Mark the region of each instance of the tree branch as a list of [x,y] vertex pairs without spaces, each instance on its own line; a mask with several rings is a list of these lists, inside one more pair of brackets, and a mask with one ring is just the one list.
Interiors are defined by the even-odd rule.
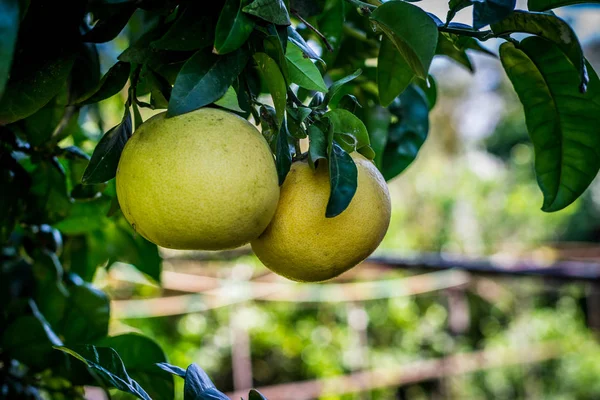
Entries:
[[325,36],[307,21],[295,10],[293,8],[291,11],[293,15],[297,18],[316,34],[319,36],[325,45],[329,52],[333,52],[334,50],[333,46],[331,45]]

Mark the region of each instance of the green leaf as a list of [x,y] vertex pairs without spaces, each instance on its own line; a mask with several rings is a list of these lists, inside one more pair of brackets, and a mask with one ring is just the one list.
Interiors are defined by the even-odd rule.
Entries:
[[30,212],[43,213],[36,217],[53,222],[62,219],[68,214],[72,203],[68,195],[66,179],[64,171],[58,168],[60,164],[56,161],[43,160],[36,164],[32,164],[32,171],[30,175],[32,180],[30,190],[30,205],[34,206]]
[[63,88],[71,70],[73,65],[74,59],[71,55],[62,55],[58,54],[53,58],[45,61],[40,60],[39,64],[35,65],[34,69],[30,70],[31,66],[26,67],[27,71],[20,74],[13,74],[10,79],[5,88],[4,94],[0,101],[0,124],[8,124],[30,116],[43,107]]
[[265,53],[255,53],[254,57],[263,80],[264,80],[271,95],[276,112],[278,123],[280,125],[282,124],[286,105],[286,94],[287,86],[284,78],[276,62]]
[[160,362],[162,363],[156,363],[156,366],[165,371],[173,375],[175,375],[180,377],[185,378],[186,372],[186,370],[180,367],[176,366],[170,364],[165,362]]
[[318,55],[308,44],[304,39],[292,26],[288,26],[287,29],[288,38],[289,42],[294,44],[299,47],[305,56],[314,60],[320,61],[323,66],[325,66],[324,62]]
[[195,364],[191,364],[186,371],[184,389],[184,400],[230,400],[227,396],[218,390],[205,372],[200,367]]
[[82,99],[79,103],[80,105],[93,104],[111,97],[123,89],[129,77],[130,69],[130,64],[123,62],[116,62],[102,78],[96,90],[91,93],[89,97]]
[[267,400],[265,396],[264,396],[258,391],[254,389],[251,389],[249,392],[248,396],[248,400]]
[[578,89],[579,75],[567,57],[558,46],[545,39],[537,37],[530,37],[523,40],[517,48],[511,43],[504,43],[500,49],[502,63],[523,105],[529,134],[534,145],[535,157],[535,167],[538,183],[544,195],[543,211],[551,212],[559,210],[569,205],[583,193],[595,177],[600,167],[600,135],[598,131],[600,124],[600,82],[592,68],[588,66],[590,77],[588,91],[582,94]]
[[8,80],[13,58],[14,51],[18,32],[20,19],[19,0],[5,0],[0,3],[0,100],[2,97],[6,84]]
[[269,105],[263,104],[260,108],[259,113],[260,123],[262,131],[263,136],[267,141],[273,152],[276,152],[278,132],[279,132],[278,123],[275,109]]
[[600,1],[596,0],[528,0],[528,9],[532,11],[545,11],[565,6],[577,4],[582,4],[586,3],[589,4],[599,4]]
[[377,80],[380,103],[384,106],[388,105],[407,88],[415,75],[411,68],[393,43],[384,36],[382,39],[377,62]]
[[[70,209],[68,216],[64,219],[53,225],[55,228],[68,235],[73,235],[84,234],[93,230],[102,229],[107,222],[106,215],[110,206],[111,200],[105,196],[90,201],[80,202],[75,202]],[[83,187],[89,187],[87,185]]]
[[236,93],[233,87],[229,87],[226,93],[221,98],[214,102],[215,105],[237,112],[245,112],[240,107],[238,102],[238,98]]
[[291,168],[292,160],[293,147],[289,144],[289,135],[287,131],[287,124],[282,123],[277,136],[276,147],[276,167],[278,175],[280,187],[284,182],[286,177]]
[[215,30],[216,12],[213,12],[218,8],[208,6],[208,11],[206,2],[194,2],[186,6],[180,5],[183,10],[168,31],[159,39],[151,43],[151,46],[157,49],[176,51],[192,51],[206,48],[214,43]]
[[301,15],[306,18],[312,16],[316,16],[322,13],[325,7],[326,0],[289,0],[290,8],[297,11]]
[[299,47],[292,43],[289,44],[286,55],[291,81],[299,86],[309,90],[327,92],[328,89],[318,69],[311,60],[305,57]]
[[242,12],[243,0],[227,0],[217,22],[215,34],[214,51],[217,54],[224,54],[229,53],[238,49],[246,42],[254,28],[254,23],[247,15]]
[[65,342],[70,344],[87,343],[97,340],[107,335],[110,313],[110,307],[109,300],[105,293],[89,284],[82,281],[79,277],[75,277],[75,284],[69,287],[69,296],[65,314],[60,324],[61,328],[60,331],[64,338]]
[[446,56],[454,60],[468,69],[469,71],[474,72],[474,68],[465,50],[466,49],[460,49],[455,46],[453,42],[446,33],[440,32],[438,36],[438,41],[436,49],[436,55],[441,55]]
[[434,21],[422,10],[418,7],[402,1],[390,1],[380,6],[372,12],[370,18],[387,36],[398,49],[416,76],[425,79],[435,52],[437,41],[437,27]]
[[330,193],[326,211],[326,217],[331,218],[340,215],[349,205],[357,189],[357,178],[358,174],[356,166],[351,156],[338,145],[337,143],[333,142],[329,156]]
[[318,20],[318,30],[324,35],[328,42],[332,47],[334,51],[328,51],[324,43],[321,47],[323,48],[322,57],[325,63],[332,65],[337,57],[341,47],[343,35],[345,16],[345,1],[332,1],[333,4],[323,12]]
[[287,127],[289,135],[294,139],[302,139],[306,138],[306,131],[302,127],[300,119],[301,115],[292,107],[287,107]]
[[68,299],[69,293],[65,287],[63,281],[63,268],[56,254],[46,251],[38,251],[35,255],[32,271],[36,281],[35,291],[33,298],[39,306],[39,310],[43,314],[50,325],[56,328],[63,317],[68,304]]
[[499,22],[491,25],[491,29],[497,35],[504,35],[517,32],[528,33],[543,37],[552,41],[566,54],[569,59],[579,70],[581,82],[581,87],[585,88],[589,79],[587,73],[584,55],[577,36],[571,27],[562,19],[552,14],[546,13],[535,13],[523,11],[515,11],[510,15]]
[[149,338],[138,334],[130,333],[117,336],[108,337],[97,343],[98,346],[109,347],[115,350],[121,358],[131,378],[140,384],[152,399],[173,399],[175,394],[174,389],[174,381],[172,376],[163,373],[155,364],[158,363],[166,362],[166,357],[163,351],[158,344]]
[[320,128],[315,125],[310,125],[308,128],[309,145],[309,149],[308,156],[309,164],[313,170],[316,168],[317,162],[321,159],[327,160],[327,139],[325,134]]
[[120,157],[126,143],[131,136],[132,132],[132,124],[130,112],[126,109],[124,117],[121,123],[111,129],[103,136],[93,152],[91,159],[82,177],[82,182],[86,184],[92,184],[105,182],[115,177]]
[[398,118],[398,122],[391,124],[390,127],[382,161],[382,173],[385,179],[389,180],[401,173],[413,162],[427,137],[429,126],[429,105],[424,93],[416,85],[411,85],[388,109]]
[[432,75],[429,75],[427,80],[418,80],[414,83],[424,92],[428,102],[429,110],[433,109],[437,101],[437,87],[436,82]]
[[270,25],[269,29],[270,35],[266,37],[263,41],[264,51],[268,56],[275,60],[279,67],[286,82],[289,84],[290,80],[287,60],[281,38],[276,30],[274,25]]
[[250,4],[242,9],[243,11],[250,14],[277,25],[290,25],[291,23],[287,9],[283,0],[255,0]]
[[121,2],[123,3],[102,4],[103,12],[102,18],[99,19],[91,30],[87,32],[81,37],[84,42],[102,43],[110,41],[116,37],[123,29],[138,6],[136,2]]
[[143,400],[152,400],[150,397],[138,383],[130,377],[121,359],[118,354],[114,349],[106,347],[99,347],[91,345],[77,345],[66,347],[56,347],[56,349],[70,355],[83,362],[99,376],[105,384],[131,394]]
[[348,154],[354,151],[370,145],[369,135],[363,122],[353,114],[347,110],[343,109],[336,109],[328,112],[325,115],[331,122],[333,126],[334,135],[334,139]]
[[332,84],[329,88],[323,100],[320,104],[320,108],[326,109],[329,103],[334,96],[339,92],[343,85],[353,80],[362,74],[362,69],[358,69],[352,74],[340,79]]
[[343,109],[345,109],[353,113],[355,113],[357,109],[357,107],[361,108],[362,107],[360,103],[357,98],[353,95],[349,94],[344,94],[338,103],[337,107]]
[[363,118],[366,127],[369,133],[370,145],[375,153],[375,157],[374,160],[375,164],[380,171],[382,170],[382,163],[384,151],[387,141],[388,132],[391,120],[391,113],[385,108],[377,105],[367,109]]
[[516,0],[485,0],[481,1],[473,1],[473,26],[475,29],[479,29],[487,25],[495,23],[510,15],[510,14],[514,9],[516,5]]
[[244,68],[248,59],[248,53],[240,49],[232,53],[224,56],[218,56],[201,50],[194,54],[184,65],[178,76],[172,91],[167,116],[172,117],[192,111],[214,102],[223,96],[236,78]]
[[54,332],[37,308],[34,302],[31,300],[29,304],[32,309],[33,315],[20,316],[16,320],[6,327],[2,335],[1,347],[6,351],[7,355],[18,360],[31,367],[42,368],[48,365],[48,358],[52,355],[52,346],[62,346],[62,342]]

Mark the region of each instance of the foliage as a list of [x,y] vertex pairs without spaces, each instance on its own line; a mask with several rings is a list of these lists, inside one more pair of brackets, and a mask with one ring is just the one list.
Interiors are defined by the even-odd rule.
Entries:
[[[600,110],[598,77],[584,58],[579,42],[566,23],[547,10],[571,3],[567,1],[528,1],[532,11],[514,11],[515,0],[451,1],[446,23],[412,3],[347,0],[217,0],[213,2],[136,0],[70,0],[58,2],[4,0],[0,2],[0,162],[2,267],[0,278],[1,304],[0,391],[16,398],[81,398],[83,384],[123,390],[141,398],[173,398],[173,381],[163,370],[185,377],[185,398],[217,398],[221,395],[200,368],[193,365],[185,371],[167,365],[163,352],[142,336],[107,337],[110,309],[108,296],[90,284],[98,268],[128,262],[159,283],[162,263],[156,247],[133,232],[118,209],[113,179],[124,144],[143,120],[138,108],[166,109],[169,118],[206,106],[226,108],[259,124],[274,153],[281,184],[294,160],[308,158],[311,165],[328,160],[332,191],[325,215],[332,218],[345,210],[356,190],[356,169],[348,154],[355,150],[374,160],[388,180],[403,172],[417,156],[429,133],[429,112],[436,102],[436,87],[428,71],[434,55],[445,55],[472,69],[467,50],[490,53],[479,43],[494,37],[505,40],[499,56],[523,104],[535,152],[535,165],[546,211],[557,211],[569,205],[583,193],[599,170],[599,136],[592,130]],[[102,69],[106,43],[130,43],[114,61]],[[455,11],[473,5],[473,27],[451,22]],[[105,121],[100,104],[119,109],[120,121]],[[512,33],[527,33],[535,36],[518,42]],[[300,141],[308,138],[308,152],[302,153]],[[378,58],[377,68],[364,60]]]

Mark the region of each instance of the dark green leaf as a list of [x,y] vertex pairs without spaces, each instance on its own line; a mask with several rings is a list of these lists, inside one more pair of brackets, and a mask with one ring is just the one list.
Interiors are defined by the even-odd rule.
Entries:
[[82,182],[86,184],[92,184],[105,182],[115,177],[120,157],[126,143],[131,136],[132,132],[132,124],[130,112],[126,110],[125,115],[121,123],[114,127],[105,134],[96,147],[93,153],[90,161],[83,175]]
[[269,105],[261,105],[260,110],[260,122],[263,136],[269,144],[273,152],[276,152],[277,146],[277,139],[279,130],[277,118],[275,109]]
[[117,352],[114,349],[105,347],[98,347],[91,345],[76,345],[78,346],[60,347],[55,348],[66,353],[85,363],[91,369],[108,385],[116,388],[124,392],[129,393],[143,400],[152,400],[150,397],[138,383],[129,376],[123,363]]
[[458,12],[463,9],[472,5],[476,0],[449,0],[449,12],[448,10],[446,21],[449,22],[453,19],[457,12]]
[[584,55],[578,39],[572,28],[562,19],[552,14],[546,13],[534,13],[523,11],[516,11],[499,22],[491,25],[492,31],[497,35],[504,35],[517,32],[528,33],[543,37],[552,41],[566,54],[569,59],[580,71],[581,87],[585,88],[589,79],[587,73]]
[[338,103],[337,107],[343,109],[345,109],[353,113],[355,113],[357,107],[362,107],[360,103],[357,98],[353,95],[349,94],[345,94],[340,100]]
[[287,26],[288,39],[289,41],[299,47],[305,56],[314,60],[319,60],[324,66],[324,62],[318,55],[307,43],[304,39],[292,26]]
[[123,62],[116,62],[102,78],[96,90],[87,98],[83,99],[80,103],[80,105],[91,104],[104,100],[118,93],[125,85],[129,77],[130,69],[130,64]]
[[318,15],[322,13],[325,6],[326,0],[290,0],[290,8],[296,11],[305,18]]
[[160,362],[162,363],[156,363],[156,366],[165,371],[171,374],[184,378],[186,374],[186,370],[180,367],[169,364],[165,362]]
[[106,336],[108,332],[108,326],[110,314],[110,307],[109,300],[105,293],[89,284],[82,281],[79,277],[75,277],[75,284],[69,287],[69,296],[65,314],[60,324],[61,328],[60,330],[63,335],[65,342],[71,344],[88,343]]
[[48,359],[52,352],[52,346],[62,346],[61,341],[41,314],[37,310],[35,303],[30,302],[30,305],[34,311],[34,315],[21,316],[5,328],[2,336],[1,347],[12,357],[32,367],[42,368],[48,365]]
[[481,1],[473,1],[473,26],[475,29],[479,29],[487,25],[495,23],[508,16],[514,9],[516,4],[516,0],[485,0]]
[[28,193],[31,180],[26,170],[20,165],[10,156],[6,155],[0,159],[0,193],[4,193],[0,198],[0,240],[4,243],[12,232],[17,221],[21,218],[25,208],[25,199]]
[[274,28],[274,24],[269,26],[273,28],[271,34],[264,39],[263,44],[265,53],[274,60],[275,60],[279,67],[285,79],[286,83],[290,84],[290,79],[288,67],[288,63],[286,57],[284,48],[280,37],[277,32]]
[[20,19],[19,0],[5,0],[0,3],[0,98],[1,100],[8,79],[12,63],[14,50],[18,32]]
[[326,217],[329,218],[335,217],[342,213],[349,205],[357,189],[357,169],[352,157],[337,144],[333,142],[329,158],[330,191],[330,195],[326,211]]
[[332,6],[325,11],[320,17],[318,21],[318,27],[320,32],[324,35],[328,42],[333,47],[333,51],[327,50],[325,44],[321,46],[324,50],[322,54],[322,57],[325,63],[332,65],[340,50],[343,36],[344,23],[345,17],[345,1],[335,1]]
[[190,51],[202,49],[212,45],[214,41],[216,14],[216,7],[210,7],[204,2],[193,2],[183,9],[181,14],[165,34],[158,40],[152,42],[151,46],[158,49],[177,51]]
[[165,354],[158,344],[149,338],[138,334],[130,333],[106,338],[97,343],[97,345],[114,349],[120,356],[131,378],[140,384],[153,399],[173,399],[174,395],[174,381],[172,376],[163,373],[160,369],[156,367],[156,364],[166,362]]
[[326,109],[330,102],[333,97],[337,94],[344,84],[348,83],[356,78],[361,75],[362,71],[360,68],[353,73],[333,83],[329,88],[320,106],[321,108]]
[[36,217],[53,222],[62,219],[67,215],[72,204],[68,194],[65,173],[57,168],[57,162],[53,163],[47,160],[43,160],[36,164],[32,165],[33,170],[31,174],[32,180],[31,184],[29,201],[35,212],[41,212],[45,213]]
[[24,135],[31,146],[46,146],[51,139],[56,128],[61,122],[66,113],[66,106],[68,93],[65,86],[49,103],[33,114],[19,122],[19,126],[23,128]]
[[583,193],[595,177],[600,167],[600,135],[597,130],[600,125],[600,82],[592,68],[588,66],[590,77],[588,91],[582,94],[578,89],[579,75],[567,57],[558,46],[545,39],[537,37],[529,37],[522,41],[517,49],[512,43],[506,43],[501,46],[500,52],[503,65],[523,105],[529,134],[534,145],[535,157],[535,167],[538,183],[544,195],[542,210],[549,212],[559,210],[569,205]]
[[69,78],[69,90],[68,103],[73,104],[78,103],[87,98],[96,91],[100,81],[100,63],[98,51],[95,44],[91,43],[79,43],[75,52],[75,60]]
[[192,364],[186,369],[184,391],[184,400],[230,400],[227,396],[218,390],[205,372],[200,367],[195,364]]
[[293,147],[290,146],[289,140],[289,136],[287,130],[287,124],[282,123],[277,136],[276,149],[276,167],[278,175],[280,187],[284,182],[286,177],[291,167]]
[[354,151],[370,145],[369,135],[365,126],[361,120],[349,111],[344,109],[336,109],[326,113],[325,117],[329,118],[333,126],[334,134],[334,139],[347,153],[351,153]]
[[40,62],[35,68],[24,75],[19,76],[16,80],[11,79],[6,85],[4,95],[0,101],[0,124],[8,124],[30,116],[43,107],[63,88],[72,68],[74,59],[71,55],[62,55],[58,54],[55,58]]
[[213,103],[216,105],[236,112],[245,112],[240,107],[238,101],[238,97],[233,87],[230,87],[225,94],[225,95]]
[[427,137],[429,126],[429,105],[424,93],[416,85],[412,85],[388,108],[392,113],[398,117],[398,122],[391,124],[382,160],[382,173],[385,179],[389,180],[401,173],[413,162]]
[[141,115],[139,109],[138,105],[134,102],[132,102],[132,109],[134,117],[134,130],[136,130],[143,124],[143,120]]
[[382,163],[384,151],[387,141],[388,132],[390,124],[391,116],[390,112],[386,108],[379,106],[374,106],[366,110],[363,119],[369,133],[370,145],[375,153],[374,161],[378,169],[382,170]]
[[383,106],[387,106],[408,87],[415,75],[411,68],[393,43],[385,37],[383,37],[379,51],[377,66],[377,80],[380,102]]
[[258,17],[269,22],[279,25],[289,25],[291,24],[288,12],[283,0],[255,0],[250,4],[242,9],[247,13]]
[[178,76],[174,86],[169,104],[168,115],[170,117],[186,113],[212,103],[223,96],[236,78],[244,68],[248,59],[248,53],[241,49],[225,56],[218,56],[201,50],[196,53],[186,62]]
[[423,92],[424,92],[427,99],[428,100],[429,110],[433,109],[437,101],[437,86],[435,80],[432,75],[429,75],[427,80],[416,80],[415,84],[420,87]]
[[317,162],[321,159],[327,159],[327,139],[325,134],[320,128],[315,125],[311,125],[308,127],[309,147],[308,158],[310,166],[314,170],[316,167]]
[[248,396],[248,400],[267,400],[265,396],[264,396],[258,391],[254,389],[251,389],[249,392]]
[[85,42],[102,43],[107,42],[115,38],[123,29],[136,9],[137,7],[136,2],[121,2],[123,3],[109,4],[103,4],[103,16],[94,26],[90,31],[83,35],[82,40]]
[[33,297],[39,306],[39,310],[45,317],[51,326],[58,327],[58,323],[63,317],[67,307],[69,294],[64,285],[63,280],[63,268],[56,254],[46,251],[37,251],[35,255],[34,261],[32,269],[36,282],[34,295]]
[[278,123],[282,125],[286,104],[286,94],[287,86],[283,76],[276,62],[265,53],[255,53],[254,57],[263,80],[264,80],[272,97],[276,111]]
[[318,69],[311,60],[305,57],[299,47],[292,43],[289,44],[286,55],[291,81],[304,88],[310,90],[325,92],[328,90]]
[[229,53],[238,49],[246,42],[254,28],[254,23],[242,10],[243,0],[227,0],[220,15],[216,26],[214,46],[214,51],[218,54],[224,54]]
[[373,11],[370,18],[387,36],[398,49],[417,77],[426,78],[428,70],[434,55],[437,43],[437,27],[434,21],[422,10],[418,7],[402,1],[392,1],[383,4]]
[[528,9],[532,11],[545,11],[561,7],[570,5],[587,3],[590,4],[599,4],[600,1],[596,0],[528,0]]

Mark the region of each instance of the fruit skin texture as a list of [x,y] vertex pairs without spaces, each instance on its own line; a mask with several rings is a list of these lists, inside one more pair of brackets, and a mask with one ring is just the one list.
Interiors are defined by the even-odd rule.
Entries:
[[165,119],[166,113],[157,114],[141,125],[126,144],[119,162],[116,178],[117,194],[121,208],[126,218],[136,231],[152,242],[167,248],[215,250],[238,247],[258,237],[265,229],[275,212],[279,197],[278,180],[274,160],[267,143],[258,130],[247,121],[237,115],[215,108],[202,108],[196,111]]
[[352,153],[358,172],[358,181],[357,190],[348,208],[335,218],[326,218],[325,213],[330,191],[327,163],[320,163],[316,171],[311,170],[307,162],[295,162],[282,186],[279,204],[275,215],[264,233],[257,239],[251,242],[253,250],[260,260],[271,270],[292,280],[306,282],[314,282],[327,280],[337,276],[358,264],[371,254],[381,242],[388,228],[391,214],[391,207],[389,193],[384,179],[373,163],[358,153]]

